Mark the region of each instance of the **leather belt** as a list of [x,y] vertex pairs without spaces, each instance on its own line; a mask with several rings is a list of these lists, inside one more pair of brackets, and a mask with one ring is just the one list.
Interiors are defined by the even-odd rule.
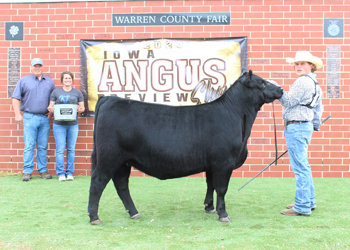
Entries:
[[307,121],[288,121],[287,123],[286,121],[286,126],[290,125],[291,124],[304,123],[309,122]]
[[26,111],[23,112],[26,113],[36,115],[47,115],[45,114],[35,113],[31,113]]

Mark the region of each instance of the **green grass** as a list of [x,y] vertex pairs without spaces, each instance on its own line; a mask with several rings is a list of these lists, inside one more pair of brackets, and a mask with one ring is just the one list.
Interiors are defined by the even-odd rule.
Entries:
[[43,180],[36,176],[29,182],[20,182],[20,175],[1,174],[0,183],[0,249],[350,249],[350,214],[348,209],[350,190],[350,179],[314,179],[317,198],[317,208],[310,217],[292,217],[281,215],[280,211],[288,204],[293,202],[295,187],[295,180],[291,178],[258,178],[252,182],[239,192],[235,192],[250,179],[244,178],[232,178],[226,198],[226,207],[232,223],[219,223],[217,214],[205,214],[203,202],[206,190],[205,178],[185,178],[163,181],[152,178],[134,177],[130,179],[131,194],[142,219],[138,220],[130,219],[110,181],[101,198],[99,214],[103,224],[91,227],[87,213],[90,177],[76,177],[74,182],[58,182],[57,177],[52,180]]

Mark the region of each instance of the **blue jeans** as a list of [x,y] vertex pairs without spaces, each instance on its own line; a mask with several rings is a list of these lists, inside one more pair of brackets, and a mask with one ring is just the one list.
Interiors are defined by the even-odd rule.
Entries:
[[[75,149],[77,139],[79,130],[78,124],[74,125],[61,125],[53,124],[53,131],[55,139],[56,145],[56,170],[57,176],[66,175],[73,175],[74,171]],[[66,171],[64,171],[64,151],[67,142],[67,160]]]
[[24,164],[23,169],[23,173],[32,174],[34,167],[34,157],[35,143],[37,146],[37,164],[38,172],[40,173],[48,171],[47,167],[47,145],[49,136],[50,126],[50,120],[45,115],[35,114],[25,112],[23,115],[23,133],[25,146],[23,154],[23,158]]
[[313,126],[312,122],[303,123],[291,124],[286,127],[284,134],[286,141],[291,167],[295,174],[296,182],[295,204],[293,210],[299,213],[304,214],[311,214],[311,208],[316,206],[314,187],[313,182],[311,168],[308,161],[308,145],[310,144],[313,132]]

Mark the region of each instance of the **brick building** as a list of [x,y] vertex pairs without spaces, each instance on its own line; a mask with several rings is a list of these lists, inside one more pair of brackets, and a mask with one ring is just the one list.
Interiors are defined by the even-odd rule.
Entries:
[[[350,115],[350,2],[345,0],[199,0],[157,0],[153,1],[135,1],[37,2],[16,3],[0,1],[0,166],[0,171],[21,171],[23,164],[22,156],[24,146],[22,128],[15,123],[10,94],[19,78],[30,73],[30,60],[38,56],[44,60],[46,74],[54,80],[57,87],[60,86],[60,73],[69,69],[75,76],[75,87],[80,89],[80,40],[171,38],[199,38],[248,37],[248,67],[263,78],[276,80],[286,91],[296,78],[292,67],[286,63],[285,57],[294,57],[296,50],[308,50],[323,60],[325,66],[317,72],[317,78],[323,91],[324,117],[333,116],[322,127],[320,132],[314,133],[312,142],[309,148],[309,155],[314,177],[350,177],[349,167]],[[252,177],[274,160],[275,154],[272,104],[266,104],[259,113],[254,125],[248,146],[249,152],[248,159],[241,168],[233,172],[233,177]],[[195,26],[191,25],[157,26],[112,26],[112,14],[125,13],[199,13],[229,12],[231,17],[230,25]],[[90,117],[79,117],[80,129],[76,150],[76,175],[90,175],[90,155],[93,147],[92,140],[94,119]],[[277,166],[273,165],[263,173],[262,177],[293,177],[287,155],[279,160]],[[280,154],[286,150],[283,133],[282,107],[277,100],[274,107],[277,125],[278,147]],[[55,141],[51,130],[48,148],[48,168],[52,174],[55,168]],[[8,29],[14,22],[22,32],[16,39],[8,34]],[[139,171],[133,170],[133,176],[144,176]]]

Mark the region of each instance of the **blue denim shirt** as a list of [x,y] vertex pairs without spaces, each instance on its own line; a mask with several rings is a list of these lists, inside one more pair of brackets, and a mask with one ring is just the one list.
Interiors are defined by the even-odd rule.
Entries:
[[42,75],[40,82],[36,76],[32,74],[20,79],[17,84],[12,97],[21,101],[21,105],[20,110],[26,112],[37,114],[46,114],[50,99],[50,94],[51,96],[52,91],[56,89],[55,85],[52,79],[46,76]]

